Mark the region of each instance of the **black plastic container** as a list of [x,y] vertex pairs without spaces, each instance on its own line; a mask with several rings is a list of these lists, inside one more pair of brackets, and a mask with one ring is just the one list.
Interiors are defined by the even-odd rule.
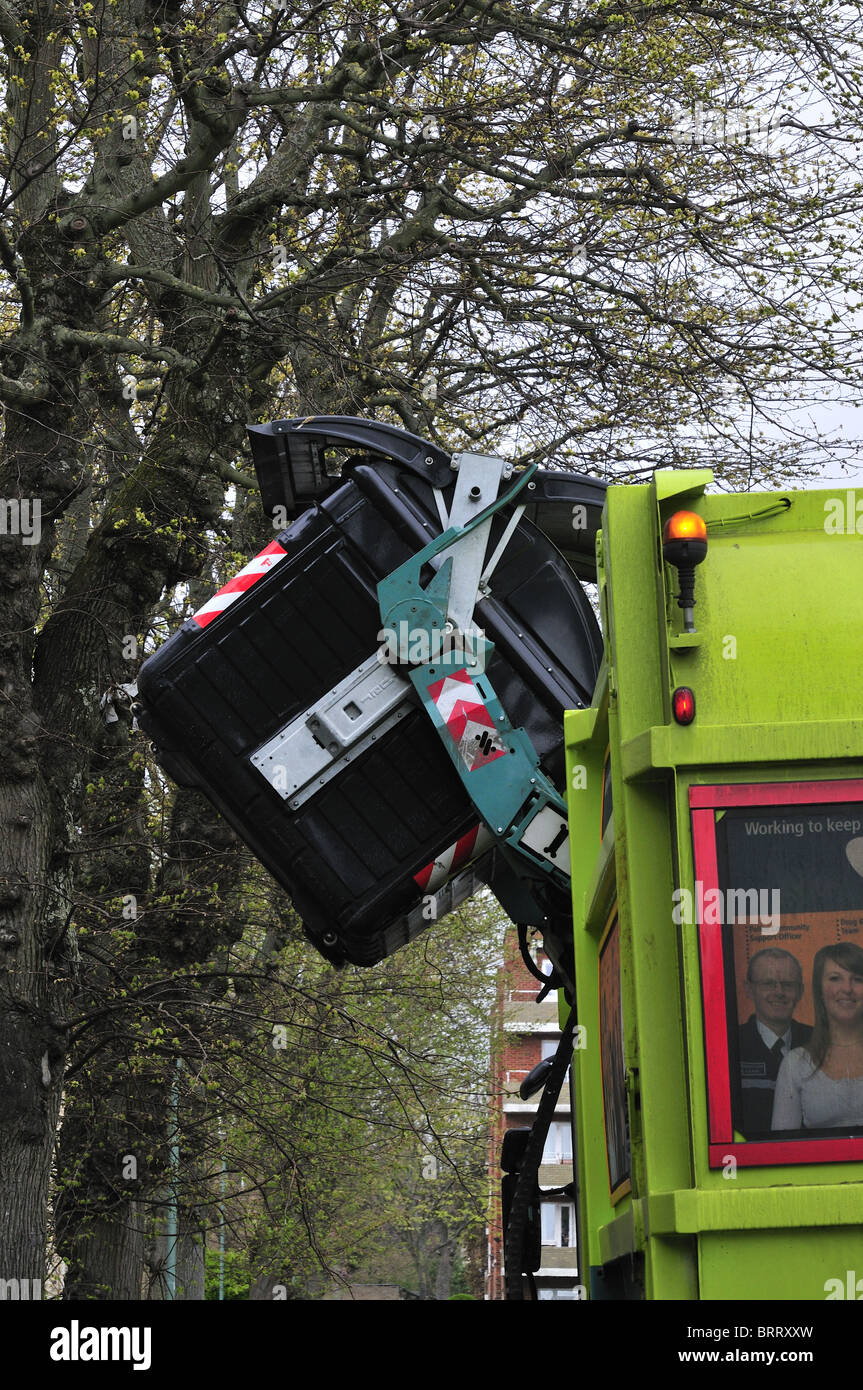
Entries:
[[[309,507],[268,548],[245,588],[189,621],[144,664],[139,680],[140,724],[153,740],[167,774],[204,792],[276,879],[289,891],[312,943],[329,959],[371,966],[418,933],[430,920],[420,910],[423,894],[415,875],[478,824],[476,812],[409,684],[402,704],[380,734],[325,774],[312,795],[306,787],[300,805],[271,785],[252,758],[286,726],[298,720],[381,646],[376,584],[442,531],[431,485],[402,463],[372,460],[350,462],[329,496]],[[474,621],[496,645],[487,674],[513,724],[525,728],[550,778],[564,787],[563,711],[589,704],[601,656],[601,639],[590,603],[573,571],[545,534],[523,518],[491,579],[492,594],[477,605]],[[490,854],[443,894],[444,908],[474,890],[480,877],[493,878]],[[563,506],[584,493],[596,513],[603,485],[554,474],[570,485]],[[509,516],[506,508],[494,519],[489,555]]]

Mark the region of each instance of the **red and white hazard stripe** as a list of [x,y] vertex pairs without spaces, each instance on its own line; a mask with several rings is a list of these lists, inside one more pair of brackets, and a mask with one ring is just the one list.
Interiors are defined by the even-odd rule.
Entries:
[[493,844],[493,839],[484,825],[480,824],[469,831],[418,873],[413,876],[421,891],[435,891],[446,882],[449,877]]
[[199,609],[193,616],[193,620],[203,628],[223,612],[265,574],[277,565],[285,556],[286,552],[277,541],[273,541]]
[[428,691],[449,731],[461,759],[469,771],[473,771],[506,754],[507,750],[480,693],[466,669],[461,669],[429,685]]

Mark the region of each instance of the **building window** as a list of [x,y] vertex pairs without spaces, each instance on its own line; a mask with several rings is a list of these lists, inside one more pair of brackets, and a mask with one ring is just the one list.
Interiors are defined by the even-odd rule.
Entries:
[[548,1201],[544,1201],[541,1208],[541,1237],[543,1245],[561,1248],[569,1248],[575,1245],[575,1216],[573,1204]]
[[541,1038],[541,1059],[544,1060],[554,1057],[557,1051],[559,1042],[559,1038]]
[[572,1135],[569,1121],[555,1121],[550,1124],[542,1159],[543,1164],[572,1163]]

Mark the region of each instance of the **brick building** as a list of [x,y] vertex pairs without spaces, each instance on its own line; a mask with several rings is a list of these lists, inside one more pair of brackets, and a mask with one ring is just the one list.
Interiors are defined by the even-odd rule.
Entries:
[[[504,946],[504,962],[499,972],[494,1027],[492,1094],[493,1100],[489,1167],[491,1183],[486,1297],[491,1300],[504,1299],[503,1240],[500,1192],[500,1152],[505,1129],[530,1127],[536,1113],[541,1092],[525,1103],[519,1096],[519,1084],[539,1061],[555,1053],[560,1035],[556,991],[540,1003],[536,1002],[541,985],[525,966],[519,951],[516,929],[507,930]],[[542,1203],[542,1265],[535,1278],[540,1299],[576,1298],[578,1281],[575,1216],[573,1200],[555,1199]],[[565,1082],[551,1126],[538,1176],[541,1189],[561,1187],[572,1181],[572,1138],[569,1087]],[[551,967],[540,948],[531,950],[539,969],[547,974]]]

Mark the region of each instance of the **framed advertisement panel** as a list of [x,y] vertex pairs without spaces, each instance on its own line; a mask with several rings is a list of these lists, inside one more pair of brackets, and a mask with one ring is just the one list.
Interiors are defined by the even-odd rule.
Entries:
[[703,992],[711,1166],[722,1166],[730,1155],[743,1165],[863,1160],[863,780],[703,786],[690,788],[696,884],[692,909],[698,928]]

